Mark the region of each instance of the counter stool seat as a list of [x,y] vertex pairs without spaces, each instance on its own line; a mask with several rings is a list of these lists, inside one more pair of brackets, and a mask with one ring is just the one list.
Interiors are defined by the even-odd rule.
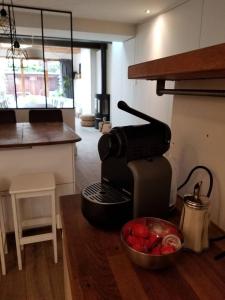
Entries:
[[[37,174],[29,174],[19,175],[13,178],[12,178],[10,187],[9,192],[11,194],[13,215],[17,253],[18,265],[19,270],[23,269],[22,268],[21,249],[26,244],[40,242],[49,240],[53,240],[54,260],[57,264],[57,248],[56,225],[56,218],[55,183],[55,179],[53,173],[39,173]],[[51,199],[51,216],[48,220],[51,225],[52,229],[50,233],[39,234],[27,236],[23,237],[23,229],[26,225],[30,225],[34,226],[40,224],[40,218],[36,218],[27,220],[22,220],[20,212],[19,200],[27,198],[47,197],[47,196]],[[46,216],[44,219],[46,220]]]

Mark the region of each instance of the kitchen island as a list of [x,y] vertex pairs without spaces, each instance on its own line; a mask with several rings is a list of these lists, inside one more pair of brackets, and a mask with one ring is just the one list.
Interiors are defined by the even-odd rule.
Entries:
[[[13,230],[11,210],[11,202],[8,195],[8,191],[10,184],[11,177],[21,174],[44,172],[50,172],[54,173],[56,181],[56,195],[58,199],[60,195],[70,194],[75,192],[75,168],[74,155],[75,143],[82,139],[69,127],[64,123],[57,122],[53,123],[28,123],[0,124],[0,191],[4,204],[4,213],[6,217],[6,225],[7,231]],[[29,218],[35,216],[44,216],[50,210],[46,201],[41,202],[35,201],[38,203],[25,204],[23,213],[25,218]],[[60,227],[60,219],[58,214],[58,224]]]
[[225,299],[225,259],[215,261],[213,257],[221,251],[220,246],[225,244],[213,243],[208,251],[201,254],[197,254],[189,252],[183,252],[175,265],[167,269],[155,271],[150,271],[142,269],[132,264],[126,255],[121,244],[120,239],[119,231],[105,231],[97,229],[88,223],[81,213],[80,204],[80,195],[68,195],[60,198],[60,202],[63,231],[64,263],[65,300],[101,299],[110,300],[124,299],[129,300],[164,299],[188,299],[192,300],[199,299]]

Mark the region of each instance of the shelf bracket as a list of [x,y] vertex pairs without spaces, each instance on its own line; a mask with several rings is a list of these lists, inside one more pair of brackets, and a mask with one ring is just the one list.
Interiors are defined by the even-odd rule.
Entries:
[[158,96],[161,96],[165,94],[174,95],[181,95],[200,96],[208,96],[221,97],[225,97],[225,90],[213,90],[205,89],[207,90],[201,89],[166,89],[165,86],[165,80],[157,80],[156,92]]

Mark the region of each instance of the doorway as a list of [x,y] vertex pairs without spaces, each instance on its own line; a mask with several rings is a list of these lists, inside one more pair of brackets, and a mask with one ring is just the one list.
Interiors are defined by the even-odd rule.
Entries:
[[98,49],[84,48],[80,48],[78,52],[74,54],[74,95],[76,114],[77,118],[81,115],[95,115],[95,95],[100,91],[101,87],[101,73],[100,50]]

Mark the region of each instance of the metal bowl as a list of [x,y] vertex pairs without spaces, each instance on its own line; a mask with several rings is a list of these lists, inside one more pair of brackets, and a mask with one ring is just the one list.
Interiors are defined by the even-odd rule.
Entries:
[[[178,228],[177,226],[172,223],[158,218],[147,217],[143,218],[135,219],[131,221],[130,221],[123,226],[121,232],[121,240],[126,253],[132,262],[137,265],[143,268],[152,270],[161,269],[171,266],[174,262],[176,262],[181,251],[183,246],[183,236],[181,232]],[[140,252],[134,249],[130,246],[128,244],[125,239],[124,234],[124,229],[127,224],[132,222],[154,222],[158,223],[162,222],[165,224],[167,224],[175,229],[176,229],[179,234],[180,242],[181,242],[179,248],[174,252],[173,253],[157,255],[148,253]]]

